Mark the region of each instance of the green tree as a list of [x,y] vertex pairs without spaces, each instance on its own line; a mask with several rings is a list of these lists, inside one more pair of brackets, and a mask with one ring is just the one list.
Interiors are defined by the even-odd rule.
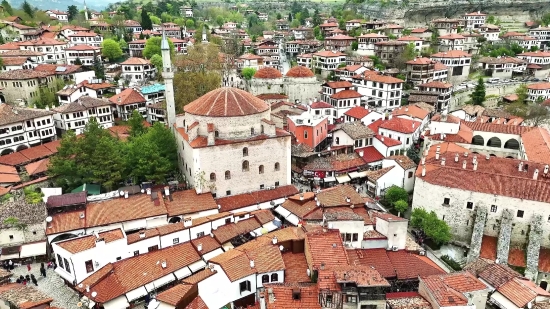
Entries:
[[[157,70],[157,72],[162,72],[163,66],[163,60],[161,56],[157,54],[155,54],[148,60],[154,65]],[[161,77],[161,74],[156,74],[160,77]]]
[[292,13],[289,13],[288,16],[288,21],[291,22],[292,22],[293,18],[292,17]]
[[185,26],[189,29],[194,29],[195,25],[195,24],[194,20],[190,19],[187,19],[185,22]]
[[419,151],[414,145],[410,145],[412,146],[407,150],[406,154],[411,160],[417,164],[419,163],[421,158],[420,155]]
[[216,24],[221,27],[225,22],[224,18],[222,18],[224,17],[220,15],[216,17]]
[[26,224],[15,217],[6,217],[8,218],[4,219],[3,224],[4,225],[11,228],[15,228],[17,230],[21,231],[25,231],[27,228],[27,224]]
[[122,38],[118,41],[119,47],[122,49],[120,50],[124,50],[128,49],[128,45],[126,40],[123,38]]
[[391,205],[395,205],[393,204],[400,200],[408,201],[409,196],[406,190],[395,185],[389,188],[388,188],[383,199]]
[[528,97],[528,89],[526,84],[522,84],[516,88],[515,94],[519,97],[518,98],[515,102],[520,103],[525,104]]
[[[23,189],[23,191],[25,195],[25,199],[27,203],[32,204],[39,204],[43,202],[43,198],[44,194],[41,192],[40,188],[36,188],[35,186],[28,186]],[[16,222],[16,228],[24,230],[26,229],[26,225],[22,222],[18,222],[17,224]]]
[[68,15],[68,19],[69,21],[73,21],[78,15],[79,13],[78,8],[74,5],[69,5],[67,11]]
[[318,9],[315,9],[312,19],[312,22],[314,26],[317,26],[321,24],[322,22],[319,11]]
[[161,24],[162,21],[161,20],[159,17],[152,15],[148,16],[150,17],[152,24]]
[[112,39],[105,39],[102,44],[102,54],[104,58],[108,58],[110,62],[116,61],[118,59],[122,56],[122,50],[118,42]]
[[252,68],[243,68],[241,73],[243,77],[247,80],[249,80],[253,77],[256,72],[256,69]]
[[144,30],[152,30],[153,28],[153,24],[151,19],[148,14],[146,9],[142,8],[141,15],[141,25]]
[[82,65],[82,60],[81,62],[80,58],[77,57],[74,62],[75,65]]
[[34,11],[30,4],[25,0],[22,5],[22,9],[29,17],[33,18],[34,16]]
[[398,216],[401,216],[401,213],[404,213],[408,208],[408,202],[405,200],[397,200],[393,205],[396,211],[397,209],[398,213]]
[[99,61],[99,57],[96,55],[94,55],[93,69],[95,73],[95,77],[99,79],[104,79],[105,77],[105,72],[103,64]]
[[486,23],[489,24],[495,24],[496,20],[495,16],[493,15],[489,15],[486,20]]
[[470,94],[471,104],[476,105],[480,105],[482,106],[485,100],[486,94],[484,81],[482,77],[479,77],[478,82],[474,89],[474,91]]
[[351,49],[354,51],[357,51],[358,49],[358,43],[357,41],[353,41],[351,45]]
[[276,17],[277,21],[278,20],[282,19],[282,16],[280,12],[277,12]]
[[134,110],[131,116],[128,120],[127,123],[129,127],[129,134],[131,138],[137,137],[145,133],[146,132],[146,128],[144,125],[144,119],[137,109],[135,110]]
[[[161,56],[161,46],[162,38],[160,37],[150,37],[146,42],[145,47],[143,51],[143,55],[146,59],[150,59],[153,55],[157,55]],[[168,39],[170,50],[171,55],[174,55],[175,51],[175,49],[174,45],[170,39]]]
[[13,9],[9,2],[7,0],[3,0],[1,3],[1,5],[4,9],[4,10],[8,15],[12,16],[13,14]]
[[433,211],[429,213],[423,208],[416,208],[412,211],[410,223],[413,227],[422,229],[428,238],[432,239],[435,243],[441,245],[449,242],[452,237],[451,233],[450,228],[445,221],[441,220],[437,217],[437,214]]

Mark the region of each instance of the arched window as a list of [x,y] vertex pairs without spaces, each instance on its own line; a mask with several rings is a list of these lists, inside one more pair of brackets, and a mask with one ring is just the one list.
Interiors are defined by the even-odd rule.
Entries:
[[231,175],[230,171],[226,171],[225,174],[225,179],[227,180],[231,179]]
[[261,165],[259,167],[259,174],[263,174],[264,172],[264,167],[265,166]]
[[242,171],[244,172],[249,171],[249,162],[245,160],[244,162],[243,160],[242,167]]
[[263,275],[262,278],[262,283],[269,283],[269,275],[265,274],[267,275]]
[[475,137],[474,135],[472,139],[472,143],[473,145],[477,145],[484,146],[485,145],[484,140],[485,139],[481,136],[477,135]]
[[211,173],[210,176],[210,181],[216,181],[216,174],[215,173]]
[[253,127],[249,130],[251,131],[251,135],[254,135],[255,133],[255,131]]
[[515,139],[509,139],[509,140],[505,142],[504,147],[506,149],[511,149],[518,150],[519,148],[519,142]]
[[214,133],[216,134],[214,134],[216,139],[217,138],[219,137],[219,131],[217,130],[216,129]]
[[280,169],[280,165],[277,161],[274,166],[275,170],[275,171],[279,171]]
[[277,273],[273,273],[272,275],[271,273],[271,282],[278,282],[278,275]]
[[487,145],[488,147],[492,147],[499,148],[501,147],[501,140],[497,137],[492,137],[492,138],[488,140]]
[[243,152],[243,156],[248,156],[248,148],[246,147],[244,147],[242,151]]

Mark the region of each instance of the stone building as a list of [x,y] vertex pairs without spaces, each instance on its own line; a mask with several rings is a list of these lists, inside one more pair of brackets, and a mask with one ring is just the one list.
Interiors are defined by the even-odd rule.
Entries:
[[32,102],[39,97],[41,88],[48,88],[53,89],[55,82],[55,75],[49,72],[24,69],[14,70],[0,73],[0,87],[2,88],[0,91],[0,98],[2,102],[14,103],[18,100],[22,100],[28,104]]
[[176,136],[179,156],[179,166],[188,183],[200,192],[209,191],[217,197],[221,197],[287,185],[291,183],[291,138],[289,133],[276,127],[272,121],[270,107],[263,101],[249,93],[235,88],[218,88],[185,106],[185,116],[178,117],[176,122],[177,130]]

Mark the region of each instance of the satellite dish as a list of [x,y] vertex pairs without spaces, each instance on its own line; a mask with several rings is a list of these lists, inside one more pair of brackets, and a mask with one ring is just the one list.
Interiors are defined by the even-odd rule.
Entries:
[[93,291],[91,294],[91,297],[95,297],[94,298],[97,296],[97,292]]
[[49,215],[46,219],[46,223],[47,222],[49,223],[53,221],[53,218],[50,216]]
[[122,196],[124,196],[124,191],[119,191],[119,195]]
[[78,302],[77,304],[77,308],[78,306],[79,308],[83,306],[83,303],[82,302]]
[[80,288],[84,287],[83,286],[83,284],[81,283],[77,286]]

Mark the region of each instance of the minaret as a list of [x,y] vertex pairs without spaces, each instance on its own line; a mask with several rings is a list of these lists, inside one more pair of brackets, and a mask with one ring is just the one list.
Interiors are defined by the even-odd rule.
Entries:
[[203,25],[202,32],[202,44],[206,44],[209,43],[207,38],[206,29],[205,25]]
[[165,93],[166,107],[168,119],[167,120],[167,124],[171,130],[174,130],[174,127],[176,120],[173,81],[174,74],[171,62],[170,47],[164,31],[163,29],[163,33],[161,45],[161,49],[163,64],[163,69],[162,76],[164,80],[165,86]]
[[89,20],[88,12],[85,0],[84,1],[84,9],[85,19],[86,21]]

